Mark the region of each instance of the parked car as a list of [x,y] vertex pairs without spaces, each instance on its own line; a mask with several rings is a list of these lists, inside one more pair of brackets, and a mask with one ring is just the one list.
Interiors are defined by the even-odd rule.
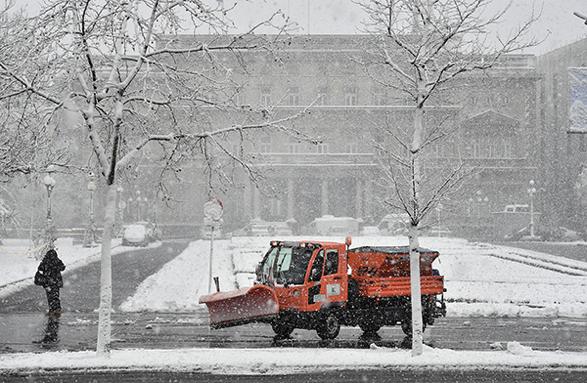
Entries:
[[364,226],[360,231],[360,235],[363,236],[378,236],[380,235],[380,231],[378,227],[376,226]]
[[377,226],[379,230],[382,235],[408,235],[408,226],[410,221],[408,213],[394,213],[385,215]]
[[563,227],[539,227],[534,230],[534,237],[530,237],[530,230],[528,226],[519,229],[507,234],[504,237],[505,240],[513,241],[528,240],[560,241],[575,241],[582,240],[582,234],[576,231]]
[[528,204],[511,204],[505,206],[503,211],[507,213],[528,213],[530,212],[530,208]]
[[293,234],[291,223],[287,222],[277,221],[266,221],[259,219],[253,219],[244,227],[240,229],[236,230],[231,234],[234,236],[252,236],[256,237],[267,236],[292,236]]
[[122,246],[147,246],[153,239],[153,230],[152,225],[145,222],[136,222],[138,223],[131,224],[124,227],[122,239]]
[[355,235],[359,235],[360,231],[360,225],[362,221],[358,219],[350,217],[337,217],[330,215],[324,215],[324,216],[314,219],[308,226],[306,230],[308,234],[315,235],[333,235],[338,236]]

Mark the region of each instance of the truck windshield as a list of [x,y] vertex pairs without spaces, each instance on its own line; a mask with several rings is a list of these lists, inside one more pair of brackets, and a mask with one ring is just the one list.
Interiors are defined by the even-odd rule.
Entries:
[[261,265],[261,269],[262,273],[261,278],[262,283],[274,282],[280,284],[291,284],[298,285],[303,284],[308,264],[314,251],[310,248],[304,247],[298,247],[278,246],[272,248],[266,255]]

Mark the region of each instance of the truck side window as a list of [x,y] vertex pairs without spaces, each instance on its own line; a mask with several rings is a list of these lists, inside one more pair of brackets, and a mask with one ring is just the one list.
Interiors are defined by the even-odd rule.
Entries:
[[324,274],[326,275],[337,274],[338,272],[338,251],[336,250],[328,250],[326,254],[326,262]]
[[320,250],[316,257],[312,266],[308,280],[311,281],[318,281],[321,279],[323,266],[324,264],[324,250]]

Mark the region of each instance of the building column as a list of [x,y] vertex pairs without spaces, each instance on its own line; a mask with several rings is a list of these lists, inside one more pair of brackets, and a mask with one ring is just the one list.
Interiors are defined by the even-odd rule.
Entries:
[[328,180],[327,179],[323,179],[321,185],[321,215],[323,216],[328,214],[329,206],[328,184]]
[[365,181],[363,186],[364,190],[364,206],[363,208],[364,216],[370,219],[372,219],[372,206],[373,192],[372,183],[368,181]]
[[295,187],[294,182],[292,178],[288,178],[287,181],[287,219],[295,218],[294,217],[295,195]]
[[255,219],[259,219],[261,218],[261,214],[260,210],[261,210],[260,192],[256,185],[252,183],[253,201],[253,218]]
[[361,218],[363,215],[363,186],[362,181],[358,178],[356,178],[355,181],[356,188],[355,205],[355,218]]
[[245,182],[243,194],[243,214],[245,221],[246,221],[250,220],[252,216],[251,205],[251,198],[252,186],[250,182]]

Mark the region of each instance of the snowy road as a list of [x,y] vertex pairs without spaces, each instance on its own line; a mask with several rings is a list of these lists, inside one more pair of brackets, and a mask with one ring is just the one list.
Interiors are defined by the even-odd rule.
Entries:
[[[314,331],[295,330],[291,339],[276,340],[269,325],[255,324],[219,330],[208,330],[206,313],[188,314],[139,313],[114,313],[113,318],[113,349],[133,348],[168,349],[192,347],[201,348],[279,348],[285,347],[304,348],[368,348],[372,342],[382,347],[401,348],[406,346],[402,330],[396,327],[386,327],[379,332],[381,339],[363,339],[358,328],[343,328],[338,338],[334,341],[325,342],[320,340]],[[499,341],[502,347],[509,341],[517,341],[536,350],[555,350],[587,352],[587,320],[581,319],[523,318],[443,318],[425,331],[425,343],[436,348],[444,348],[456,350],[492,350],[491,345]],[[40,313],[16,313],[12,314],[0,314],[0,353],[23,352],[37,352],[41,350],[67,350],[72,351],[93,350],[95,346],[97,315],[93,313],[65,313],[61,319],[59,330],[60,343],[52,346],[33,345],[32,340],[42,338],[47,322],[46,318]]]
[[[169,242],[159,247],[129,251],[112,257],[113,281],[113,306],[116,307],[135,292],[138,285],[147,277],[158,271],[163,265],[178,255],[188,243]],[[66,269],[64,276],[64,287],[61,291],[62,305],[65,312],[91,312],[99,307],[99,289],[100,265],[97,261],[71,271]],[[27,312],[44,312],[47,308],[46,298],[43,289],[37,286],[31,286],[0,300],[0,313]]]
[[[182,272],[189,269],[188,275],[203,267],[200,263],[192,267],[183,262],[181,272],[169,267],[178,254],[185,248],[185,244],[169,242],[158,248],[143,249],[121,254],[114,258],[114,284],[113,347],[119,349],[132,347],[149,348],[205,347],[226,348],[306,347],[360,348],[367,346],[373,341],[360,339],[361,331],[353,328],[344,328],[336,341],[326,344],[321,342],[314,331],[295,330],[292,340],[274,342],[272,329],[266,325],[250,325],[216,331],[208,330],[206,312],[200,309],[189,313],[133,312],[123,313],[117,307],[134,293],[144,279],[158,270],[172,270],[175,280],[165,284],[154,284],[160,291],[170,287],[169,283],[182,286],[185,292],[178,290],[178,294],[183,293],[190,302],[196,302],[195,287],[187,288],[193,280],[182,276]],[[431,346],[459,350],[490,350],[489,345],[496,342],[518,341],[537,350],[587,351],[587,318],[469,318],[449,317],[438,321],[436,325],[427,329],[425,333],[427,343]],[[63,304],[65,311],[59,323],[59,336],[61,340],[53,349],[77,351],[94,349],[95,345],[97,314],[93,311],[98,307],[98,263],[93,263],[66,274],[65,278],[67,285],[63,292]],[[0,352],[40,351],[39,345],[31,344],[33,340],[42,338],[48,323],[43,313],[47,306],[42,289],[32,286],[4,299],[0,307]],[[380,333],[382,340],[378,341],[379,346],[401,347],[404,339],[400,328],[385,328]],[[199,253],[184,252],[183,258],[196,259]],[[217,261],[216,266],[224,265]]]
[[312,382],[328,383],[365,382],[375,383],[380,382],[415,382],[438,383],[469,382],[483,383],[506,382],[525,382],[548,383],[554,382],[581,383],[585,381],[586,372],[582,370],[555,370],[518,369],[501,371],[482,369],[449,370],[408,368],[397,369],[389,368],[370,371],[360,371],[344,370],[340,371],[306,374],[272,375],[221,375],[196,372],[126,371],[110,371],[56,372],[49,373],[45,371],[35,374],[10,375],[6,376],[12,382],[32,382],[41,381],[45,383],[70,382],[79,382],[90,381],[95,383],[126,382],[171,382],[175,383],[190,382],[213,383],[227,383],[240,382],[245,383],[270,382],[289,383]]

